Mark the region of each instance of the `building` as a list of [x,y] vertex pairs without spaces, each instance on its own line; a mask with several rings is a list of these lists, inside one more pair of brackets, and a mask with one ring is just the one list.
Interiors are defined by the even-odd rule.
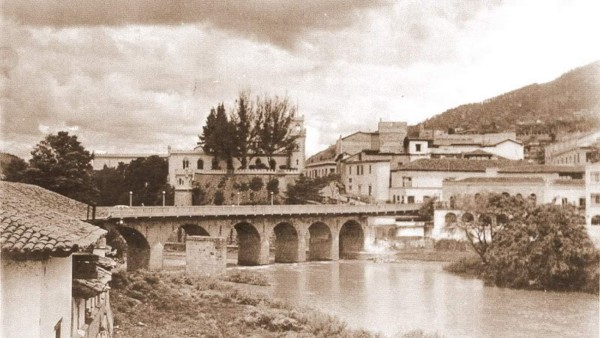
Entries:
[[594,130],[596,131],[585,133],[578,133],[565,136],[559,139],[558,142],[546,146],[545,151],[545,163],[555,165],[584,165],[592,162],[594,156],[598,156],[598,152],[600,148],[600,130]]
[[110,309],[108,285],[111,265],[110,260],[96,256],[93,252],[102,253],[106,231],[83,221],[86,217],[87,206],[83,204],[36,186],[18,183],[0,182],[0,204],[1,282],[0,303],[1,337],[110,337],[112,333],[112,315]]
[[392,161],[393,154],[388,154],[369,151],[362,151],[357,154],[351,156],[341,161],[340,177],[345,187],[346,194],[366,202],[374,203],[379,202],[387,202],[389,195],[390,169],[390,164]]
[[216,161],[213,156],[205,153],[200,145],[190,150],[179,150],[168,147],[168,183],[175,188],[175,205],[183,206],[192,204],[192,195],[193,183],[198,175],[222,175],[234,173],[240,175],[283,175],[298,176],[305,168],[305,145],[306,131],[304,127],[304,118],[300,117],[293,120],[290,126],[290,134],[296,136],[296,149],[290,153],[281,151],[272,156],[275,170],[270,168],[267,156],[261,155],[253,156],[247,169],[238,169],[242,165],[237,159],[233,159],[233,171],[228,170],[226,161]]
[[129,164],[134,160],[138,158],[146,158],[152,156],[158,156],[162,158],[166,158],[169,156],[166,154],[144,154],[140,153],[134,154],[124,154],[108,153],[102,154],[94,153],[94,159],[92,160],[92,164],[93,170],[101,170],[105,167],[112,168],[118,167],[119,163]]
[[455,180],[472,177],[485,176],[486,172],[489,168],[497,168],[511,165],[516,161],[500,160],[486,160],[464,159],[444,158],[442,159],[422,159],[406,164],[399,168],[391,171],[390,194],[389,200],[393,203],[421,203],[430,198],[436,197],[439,200],[443,198],[442,191],[444,181],[449,180]]
[[586,209],[586,224],[589,226],[594,226],[600,228],[600,162],[586,165],[585,182],[586,187],[585,196],[587,208]]

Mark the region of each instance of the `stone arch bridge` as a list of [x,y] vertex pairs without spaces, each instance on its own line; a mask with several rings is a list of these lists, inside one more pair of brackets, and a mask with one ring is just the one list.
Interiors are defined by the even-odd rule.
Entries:
[[153,207],[105,208],[101,213],[106,217],[98,218],[93,222],[104,227],[116,227],[128,244],[127,260],[128,269],[146,268],[156,270],[162,268],[164,246],[175,231],[182,228],[190,235],[220,237],[227,237],[232,230],[236,230],[238,241],[238,265],[260,265],[269,264],[270,245],[275,244],[275,262],[285,263],[302,262],[308,260],[336,260],[350,253],[362,250],[366,241],[371,237],[370,217],[381,216],[397,216],[417,213],[421,204],[387,204],[383,205],[282,205],[226,206],[166,207]]

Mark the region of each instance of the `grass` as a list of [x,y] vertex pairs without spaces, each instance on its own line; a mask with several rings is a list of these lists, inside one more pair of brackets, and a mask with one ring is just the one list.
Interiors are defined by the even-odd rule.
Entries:
[[444,266],[445,271],[457,274],[475,277],[481,276],[483,269],[483,265],[480,257],[473,255],[469,255],[460,258]]
[[111,300],[115,321],[115,337],[284,337],[378,337],[368,331],[348,329],[344,322],[333,316],[328,315],[310,308],[295,307],[277,300],[271,300],[267,296],[238,288],[224,281],[208,278],[197,278],[189,277],[180,272],[154,272],[141,271],[133,273],[116,272],[111,283]]
[[260,273],[260,272],[248,270],[237,270],[226,273],[228,274],[222,279],[229,282],[237,283],[254,285],[263,286],[267,286],[271,285],[267,277]]

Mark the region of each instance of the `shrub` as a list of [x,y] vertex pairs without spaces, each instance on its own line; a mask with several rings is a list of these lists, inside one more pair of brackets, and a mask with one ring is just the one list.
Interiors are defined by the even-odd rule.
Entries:
[[452,273],[468,275],[479,277],[483,272],[484,266],[480,258],[476,256],[470,256],[466,257],[462,257],[458,260],[448,264],[449,265],[444,266],[444,270]]
[[222,205],[225,201],[224,195],[222,191],[220,190],[215,193],[214,199],[213,201],[215,205]]
[[466,251],[467,249],[467,244],[465,241],[461,241],[453,239],[442,239],[437,241],[436,241],[434,246],[435,250],[442,251]]
[[250,182],[249,187],[250,189],[254,191],[258,191],[262,189],[264,185],[264,184],[261,178],[259,177],[253,177]]
[[273,192],[273,194],[278,194],[279,192],[279,180],[275,178],[269,180],[266,186],[267,190]]

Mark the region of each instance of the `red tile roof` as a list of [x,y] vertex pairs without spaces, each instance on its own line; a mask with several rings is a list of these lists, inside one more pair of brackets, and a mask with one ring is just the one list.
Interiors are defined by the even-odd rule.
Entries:
[[409,163],[397,169],[396,171],[451,171],[474,172],[484,172],[488,168],[501,168],[515,163],[518,161],[502,160],[480,160],[458,159],[421,159]]
[[0,182],[0,245],[2,254],[24,257],[64,256],[79,249],[91,246],[107,232],[103,229],[82,221],[85,217],[86,205],[39,187],[20,183]]

